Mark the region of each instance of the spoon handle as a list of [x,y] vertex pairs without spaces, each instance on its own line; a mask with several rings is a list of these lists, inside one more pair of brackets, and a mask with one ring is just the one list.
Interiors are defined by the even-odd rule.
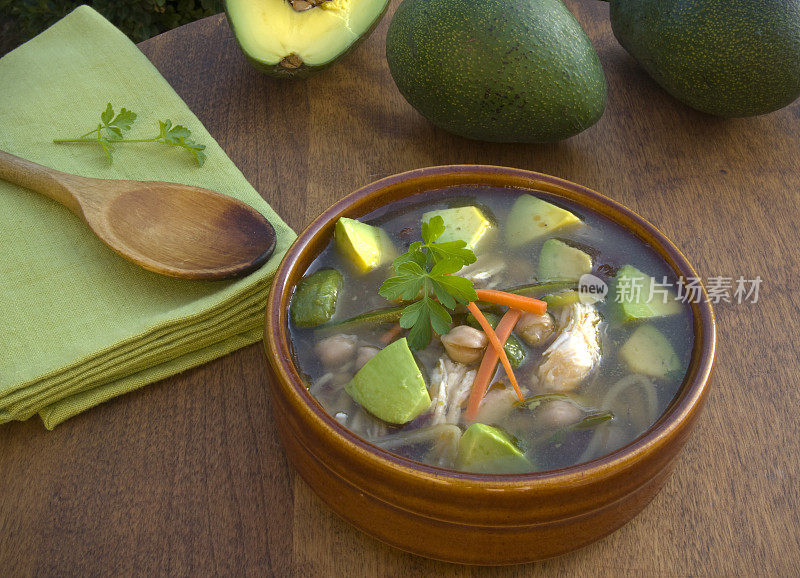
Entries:
[[87,186],[91,179],[58,171],[10,154],[0,150],[0,178],[15,184],[40,193],[63,205],[75,214],[82,217],[82,210],[80,202],[72,190]]

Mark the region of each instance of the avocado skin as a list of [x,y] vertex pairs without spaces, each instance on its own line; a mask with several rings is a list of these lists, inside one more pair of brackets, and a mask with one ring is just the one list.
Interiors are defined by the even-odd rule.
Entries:
[[719,116],[736,117],[760,115],[777,110],[793,102],[800,94],[800,1],[790,0],[610,0],[610,15],[613,32],[620,43],[659,85],[678,100],[700,111]]
[[224,3],[226,18],[239,47],[250,64],[259,71],[269,76],[287,79],[305,79],[327,68],[348,54],[360,45],[363,41],[369,37],[384,17],[391,1],[386,0],[383,9],[366,31],[343,52],[323,65],[311,66],[304,63],[297,68],[292,69],[284,67],[279,64],[270,64],[262,61],[248,52],[240,41],[236,32],[236,25],[228,10],[227,0]]
[[395,13],[388,31],[386,53],[391,73],[400,92],[413,107],[434,124],[452,133],[472,139],[497,142],[552,142],[572,136],[594,124],[603,115],[606,99],[606,81],[596,53],[581,27],[560,0],[404,0]]

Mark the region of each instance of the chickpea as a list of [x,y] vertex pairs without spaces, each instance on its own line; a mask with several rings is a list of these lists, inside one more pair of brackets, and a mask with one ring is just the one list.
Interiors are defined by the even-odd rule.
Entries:
[[452,329],[440,338],[448,355],[453,361],[465,364],[475,363],[481,358],[482,354],[488,343],[488,339],[483,332],[472,327],[464,325],[460,325]]
[[353,335],[337,334],[326,338],[318,342],[315,347],[316,352],[324,366],[329,369],[335,369],[343,366],[352,360],[356,354],[358,338]]
[[359,370],[371,359],[381,350],[377,347],[369,346],[362,346],[358,348],[356,357],[355,366],[355,371]]
[[529,313],[524,313],[518,322],[515,329],[518,334],[531,346],[537,346],[545,343],[553,333],[555,329],[555,325],[552,317],[548,312],[540,315]]
[[555,399],[545,403],[537,410],[536,414],[537,424],[546,429],[566,427],[579,421],[583,417],[583,412],[578,406],[571,402],[566,400]]

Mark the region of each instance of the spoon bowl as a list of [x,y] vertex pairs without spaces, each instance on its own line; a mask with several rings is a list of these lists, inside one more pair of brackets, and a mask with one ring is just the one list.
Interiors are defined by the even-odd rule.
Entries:
[[123,257],[151,271],[170,276],[191,279],[221,279],[242,276],[258,268],[269,259],[275,249],[276,237],[275,230],[263,215],[242,201],[207,189],[169,182],[96,179],[61,172],[0,151],[0,178],[41,193],[62,204],[84,221],[103,242]]

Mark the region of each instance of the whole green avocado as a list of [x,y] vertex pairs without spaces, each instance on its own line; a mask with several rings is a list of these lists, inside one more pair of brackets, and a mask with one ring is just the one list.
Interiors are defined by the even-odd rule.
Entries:
[[698,110],[715,115],[729,117],[753,116],[774,111],[788,105],[800,95],[800,0],[610,0],[610,15],[613,32],[620,43],[639,63],[657,83],[677,99]]
[[603,115],[606,99],[606,82],[598,57],[584,31],[560,0],[404,0],[396,10],[388,31],[386,52],[390,70],[399,90],[411,105],[434,124],[452,133],[474,139],[498,142],[552,142],[572,136],[594,124]]

